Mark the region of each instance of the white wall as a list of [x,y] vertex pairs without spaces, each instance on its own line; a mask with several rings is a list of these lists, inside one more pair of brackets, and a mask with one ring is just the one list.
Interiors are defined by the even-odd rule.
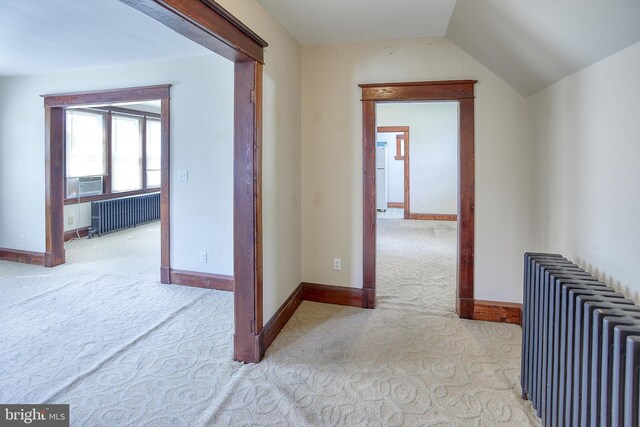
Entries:
[[402,134],[390,132],[377,133],[376,142],[387,142],[387,148],[386,152],[387,162],[387,203],[404,203],[404,160],[396,160],[396,136]]
[[[355,287],[362,287],[362,128],[361,93],[358,83],[460,79],[477,79],[475,106],[476,186],[475,297],[488,300],[521,301],[522,257],[525,247],[524,241],[526,192],[525,173],[525,142],[526,132],[524,99],[503,81],[453,43],[445,39],[412,39],[303,47],[302,183],[303,281]],[[332,271],[332,259],[336,257],[342,258],[342,272]]]
[[382,103],[377,105],[376,118],[376,126],[409,126],[410,200],[410,213],[437,214],[457,214],[457,160],[458,130],[458,102],[423,102],[421,103]]
[[64,223],[64,231],[74,230],[91,226],[91,202],[86,203],[80,203],[68,205],[64,205],[63,211]]
[[[171,267],[178,269],[233,275],[232,160],[233,126],[233,64],[215,54],[209,55],[121,67],[54,74],[0,79],[0,247],[41,252],[45,251],[44,166],[44,119],[42,94],[154,85],[172,83],[171,97]],[[177,181],[177,170],[189,169],[189,182]],[[208,252],[208,264],[199,263],[200,251]],[[20,242],[19,233],[24,233],[25,240]]]
[[640,258],[640,170],[638,166],[640,157],[640,80],[640,42],[553,84],[528,99],[530,176],[532,187],[530,210],[529,249],[558,252],[586,267],[612,285],[638,300],[640,290],[640,279],[635,264]]
[[263,272],[264,322],[268,320],[301,282],[301,187],[300,183],[301,129],[301,48],[298,42],[281,26],[254,0],[218,0],[219,3],[269,43],[265,51],[263,126],[263,237],[264,265]]

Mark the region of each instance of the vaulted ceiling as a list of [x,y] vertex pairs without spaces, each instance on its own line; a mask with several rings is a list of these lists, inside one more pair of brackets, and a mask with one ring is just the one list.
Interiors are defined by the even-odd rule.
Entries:
[[528,96],[572,73],[600,60],[640,40],[640,0],[456,0],[323,0],[258,0],[301,44],[306,45],[417,37],[447,37],[481,62],[523,95]]
[[449,21],[457,0],[320,0],[258,0],[302,45],[325,44],[382,39],[392,39],[422,37],[441,37],[445,35]]
[[177,57],[202,55],[210,52],[129,6],[115,0],[0,0],[0,77],[5,76],[35,74],[148,62]]
[[[357,41],[422,37],[445,37],[455,42],[523,95],[528,96],[572,73],[639,41],[640,37],[640,0],[322,0],[257,0],[303,45],[338,43]],[[175,57],[209,54],[207,50],[117,0],[0,0],[0,76],[31,74],[147,62]]]

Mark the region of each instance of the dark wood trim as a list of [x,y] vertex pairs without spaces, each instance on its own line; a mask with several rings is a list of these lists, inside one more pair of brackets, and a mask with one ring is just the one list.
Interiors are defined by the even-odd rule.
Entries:
[[375,162],[376,144],[376,105],[375,101],[362,101],[363,115],[363,193],[364,197],[363,224],[363,288],[371,289],[375,289],[376,285],[376,221],[377,213],[375,201],[375,195],[376,189],[375,184],[376,166]]
[[79,238],[84,238],[88,236],[89,234],[89,228],[91,227],[86,226],[88,227],[81,227],[83,228],[69,230],[64,232],[64,241],[67,242],[74,239],[77,239],[79,234]]
[[198,272],[181,270],[169,269],[170,283],[180,285],[225,291],[234,292],[234,281],[233,276]]
[[403,138],[404,146],[404,189],[404,219],[408,218],[410,211],[410,139],[409,128],[404,132],[404,140]]
[[80,203],[84,203],[96,201],[106,200],[137,195],[161,192],[161,187],[155,187],[157,188],[152,188],[137,190],[105,194],[90,196],[81,197],[80,199],[76,198],[70,198],[64,200],[64,205],[71,205]]
[[409,100],[426,101],[449,100],[474,99],[474,84],[478,81],[472,80],[460,80],[458,81],[420,82],[392,83],[385,83],[363,84],[359,85],[362,89],[362,101],[405,101]]
[[395,160],[404,160],[405,156],[404,157],[402,147],[405,139],[404,135],[398,135],[400,134],[396,135],[396,153],[394,157]]
[[478,320],[516,324],[521,326],[521,311],[522,305],[517,303],[502,302],[494,301],[474,300],[473,309],[473,319]]
[[45,107],[45,234],[46,248],[44,266],[52,267],[65,263],[64,234],[64,223],[63,202],[65,185],[64,180],[64,164],[65,112],[62,107]]
[[404,202],[403,206],[404,210],[404,218],[409,220],[410,212],[410,127],[406,126],[377,126],[377,132],[402,133],[402,141],[404,144],[404,156],[401,157],[404,161]]
[[365,296],[365,288],[354,288],[303,282],[303,300],[308,301],[331,304],[342,305],[365,308],[374,308],[368,306],[369,304]]
[[171,84],[162,85],[139,87],[102,90],[71,93],[41,95],[44,99],[44,107],[67,107],[96,104],[105,104],[127,102],[150,101],[169,97]]
[[[468,98],[459,100],[459,128],[458,169],[458,237],[457,282],[457,298],[474,298],[474,249],[475,233],[474,229],[475,219],[474,207],[475,203],[475,167],[474,144],[474,98]],[[458,313],[460,317],[465,317],[466,313]]]
[[[475,178],[474,165],[474,90],[475,80],[364,84],[362,86],[363,128],[363,267],[364,288],[375,289],[375,267],[376,263],[375,248],[376,219],[375,182],[375,161],[376,123],[375,102],[402,101],[424,101],[455,100],[459,102],[458,190],[458,251],[456,297],[456,311],[461,318],[473,318],[474,260],[474,185]],[[408,162],[408,155],[405,151],[405,169]]]
[[[261,155],[262,117],[262,64],[267,43],[212,0],[120,0],[201,45],[235,62],[234,89],[234,288],[235,333],[234,338],[234,360],[258,363],[262,355],[259,343],[259,334],[262,329],[262,276]],[[168,252],[162,262],[161,275],[168,280]],[[168,223],[168,202],[165,217]]]
[[388,202],[387,204],[388,208],[400,208],[404,209],[405,204],[402,202]]
[[373,308],[375,304],[375,289],[353,288],[310,283],[302,282],[294,291],[281,306],[270,320],[266,324],[259,335],[260,354],[263,356],[268,347],[269,347],[303,301],[350,306],[364,308]]
[[439,214],[417,213],[410,213],[408,219],[419,220],[426,220],[449,221],[457,221],[457,214]]
[[264,63],[264,58],[263,50],[267,43],[250,30],[236,18],[214,1],[207,0],[120,0],[163,24],[189,39],[234,62],[249,59]]
[[407,132],[411,129],[407,126],[379,126],[376,128],[378,133],[402,133]]
[[265,324],[259,335],[261,358],[272,343],[303,301],[303,284],[301,283],[287,299],[276,312],[272,318]]
[[169,284],[171,283],[170,276],[171,271],[170,267],[165,266],[161,266],[160,269],[161,284]]
[[161,187],[160,205],[161,227],[161,283],[170,283],[170,98],[165,98],[161,100]]
[[234,297],[235,311],[234,346],[235,360],[246,362],[260,362],[261,352],[258,338],[262,328],[262,244],[261,191],[260,181],[261,173],[261,136],[259,130],[261,126],[262,93],[261,89],[262,65],[254,61],[235,62],[235,89],[234,166],[234,265],[235,287]]
[[459,317],[467,319],[473,319],[474,311],[474,302],[473,298],[462,298],[456,297],[456,311]]
[[18,250],[14,249],[0,248],[0,261],[7,261],[23,263],[37,265],[45,265],[46,259],[46,254],[41,252],[37,252]]
[[[160,189],[136,190],[137,194],[161,191],[161,266],[169,267],[169,168],[169,104],[171,84],[154,86],[48,95],[43,95],[45,108],[45,212],[46,224],[45,231],[46,249],[44,266],[51,267],[64,263],[64,204],[78,203],[77,199],[65,200],[64,157],[65,133],[65,108],[85,104],[96,104],[106,102],[129,102],[160,99],[162,107],[161,125],[162,129],[162,184]],[[110,198],[114,195],[100,195],[81,198],[81,202]],[[132,192],[115,193],[115,197],[122,197]],[[161,279],[169,279],[168,274],[161,270]],[[110,149],[106,159],[110,164]]]

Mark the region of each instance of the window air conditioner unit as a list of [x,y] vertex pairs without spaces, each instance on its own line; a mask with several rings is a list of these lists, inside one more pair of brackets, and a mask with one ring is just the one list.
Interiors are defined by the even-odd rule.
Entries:
[[88,177],[78,177],[78,196],[85,196],[98,195],[103,193],[103,176],[92,176]]

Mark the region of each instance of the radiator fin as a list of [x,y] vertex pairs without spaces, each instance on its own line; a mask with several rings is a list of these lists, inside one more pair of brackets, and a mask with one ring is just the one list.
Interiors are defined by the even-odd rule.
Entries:
[[155,221],[160,219],[160,193],[154,193],[132,196],[93,202],[91,204],[91,221],[90,236],[108,233],[150,222]]
[[561,255],[529,252],[524,257],[523,330],[521,368],[522,398],[530,400],[545,426],[614,426],[637,427],[640,407],[640,307]]

